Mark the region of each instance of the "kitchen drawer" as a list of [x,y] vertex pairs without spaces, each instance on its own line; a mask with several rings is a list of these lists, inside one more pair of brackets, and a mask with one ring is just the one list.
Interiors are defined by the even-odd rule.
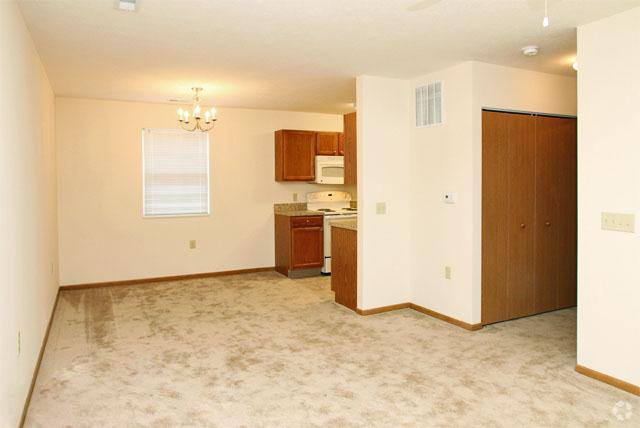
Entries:
[[323,226],[323,216],[302,216],[298,217],[291,217],[291,228],[302,227],[312,227]]

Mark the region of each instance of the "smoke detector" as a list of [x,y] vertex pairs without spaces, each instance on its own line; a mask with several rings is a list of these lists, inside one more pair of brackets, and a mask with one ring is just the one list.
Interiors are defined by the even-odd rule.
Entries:
[[521,50],[524,55],[529,57],[537,55],[539,48],[536,46],[532,46],[527,46],[522,48]]

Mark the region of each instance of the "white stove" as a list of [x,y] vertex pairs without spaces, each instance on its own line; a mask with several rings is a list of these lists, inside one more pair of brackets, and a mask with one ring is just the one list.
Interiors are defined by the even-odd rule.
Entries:
[[322,274],[330,274],[331,270],[331,230],[330,221],[340,219],[349,219],[357,217],[357,208],[351,208],[351,194],[347,192],[337,191],[327,191],[323,192],[318,192],[308,193],[306,197],[308,210],[319,211],[324,213],[324,264],[322,270]]

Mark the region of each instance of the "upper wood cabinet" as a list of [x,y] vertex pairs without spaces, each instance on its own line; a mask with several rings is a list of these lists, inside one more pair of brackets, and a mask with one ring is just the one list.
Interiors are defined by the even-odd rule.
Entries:
[[276,181],[313,181],[315,178],[315,161],[317,138],[317,133],[313,131],[283,130],[279,130],[275,132],[275,177]]
[[334,132],[317,132],[316,155],[327,156],[334,156],[338,155],[339,147],[339,137],[340,133]]
[[357,141],[356,118],[356,112],[353,113],[345,114],[344,119],[344,184],[348,184],[352,185],[357,183]]
[[339,134],[338,149],[338,155],[344,156],[345,152],[345,136],[344,132]]

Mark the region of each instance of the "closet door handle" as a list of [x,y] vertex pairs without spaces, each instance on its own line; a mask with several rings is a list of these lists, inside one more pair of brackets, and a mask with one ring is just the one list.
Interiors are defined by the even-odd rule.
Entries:
[[520,226],[521,229],[523,229],[527,226],[523,223],[521,223]]
[[551,223],[547,221],[546,223],[545,221],[545,226],[548,227],[552,226],[551,225]]

